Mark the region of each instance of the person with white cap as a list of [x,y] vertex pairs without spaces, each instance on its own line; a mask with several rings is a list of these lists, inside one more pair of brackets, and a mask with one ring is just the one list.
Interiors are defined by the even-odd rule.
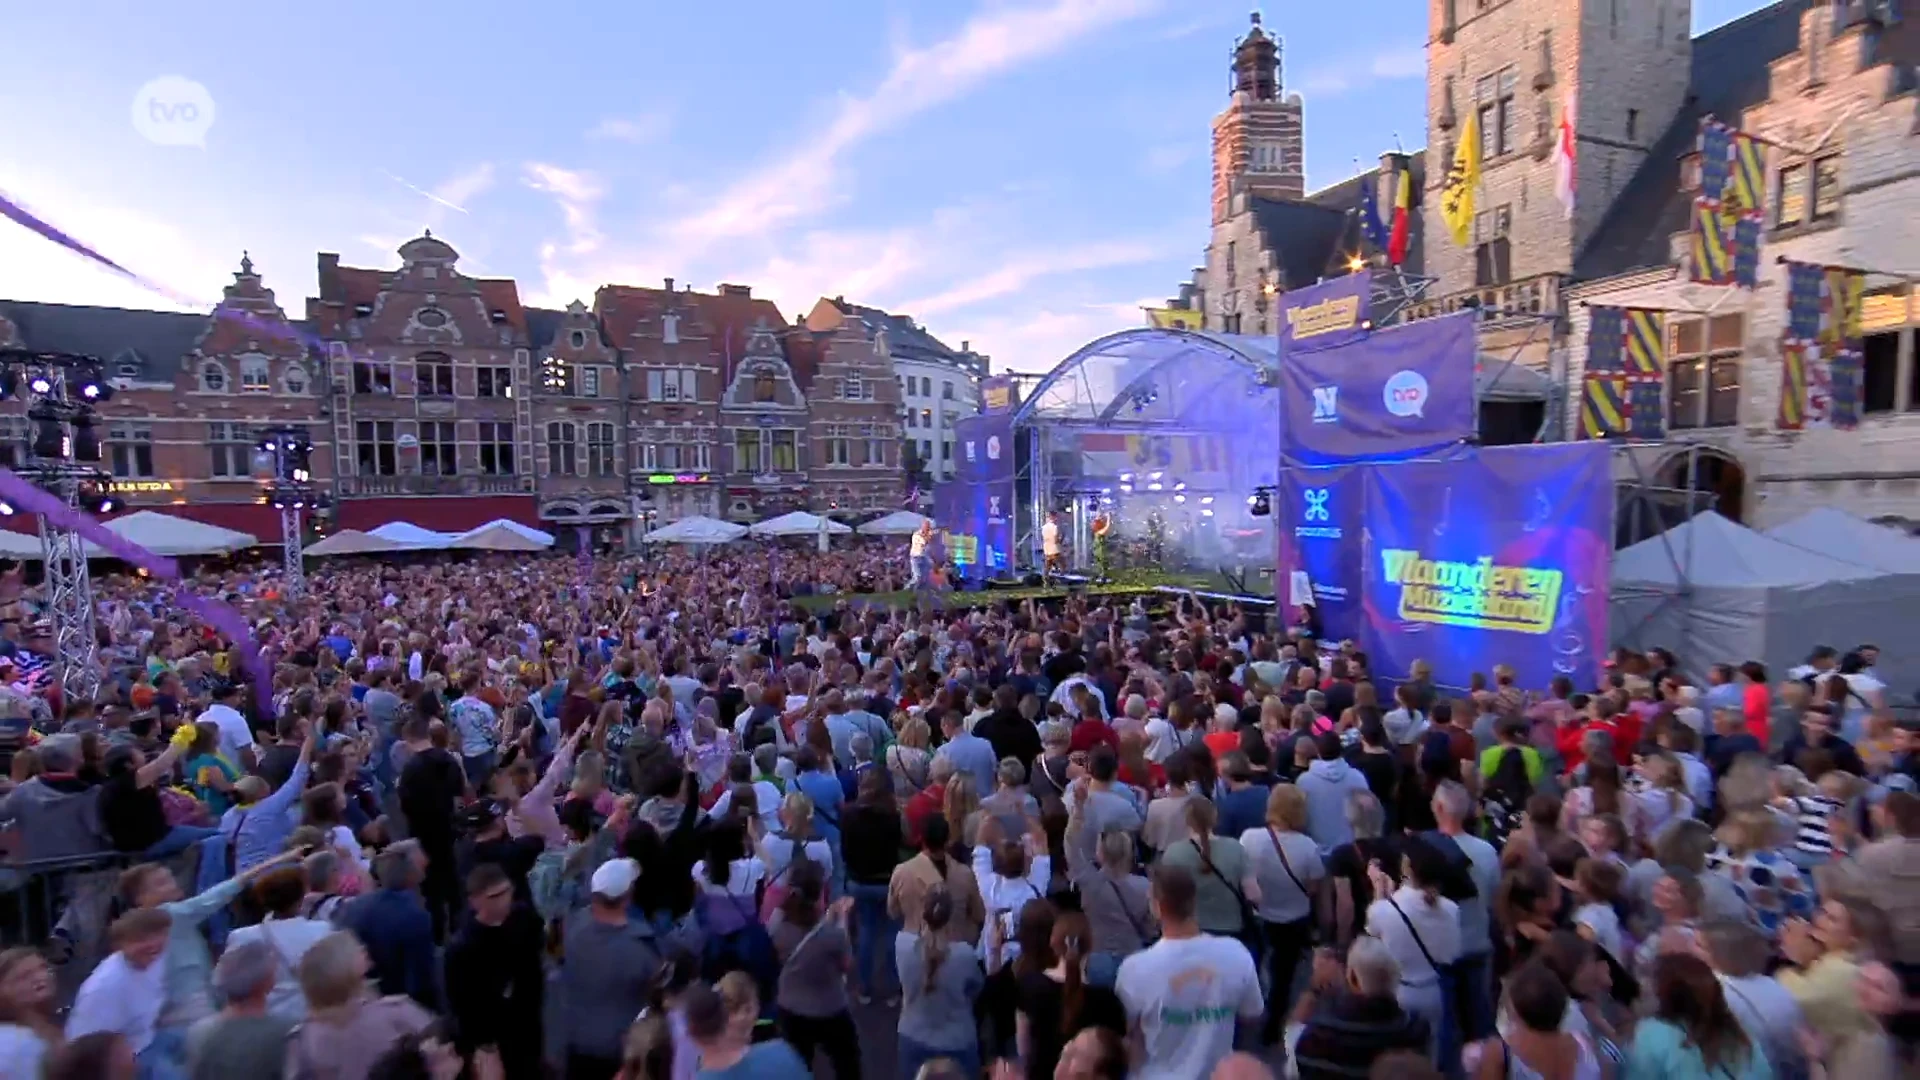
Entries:
[[642,872],[638,863],[628,857],[605,862],[591,874],[589,908],[576,913],[564,936],[565,962],[561,970],[562,1015],[562,1046],[566,1061],[565,1076],[609,1080],[621,1070],[624,1034],[647,1003],[662,960],[662,949],[647,921],[629,918],[631,891]]

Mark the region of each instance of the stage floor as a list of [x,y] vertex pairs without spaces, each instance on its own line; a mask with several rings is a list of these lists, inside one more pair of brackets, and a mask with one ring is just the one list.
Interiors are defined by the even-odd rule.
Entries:
[[1249,577],[1244,593],[1220,573],[1128,573],[1108,582],[1091,583],[1089,579],[1070,575],[1061,583],[1049,586],[991,585],[986,590],[921,594],[905,591],[802,596],[792,601],[806,611],[829,611],[839,600],[848,600],[859,606],[910,607],[927,595],[937,597],[936,604],[947,607],[968,607],[1007,601],[1064,599],[1072,593],[1103,597],[1131,597],[1144,594],[1171,596],[1190,591],[1203,599],[1240,601],[1249,604],[1272,605],[1271,576]]

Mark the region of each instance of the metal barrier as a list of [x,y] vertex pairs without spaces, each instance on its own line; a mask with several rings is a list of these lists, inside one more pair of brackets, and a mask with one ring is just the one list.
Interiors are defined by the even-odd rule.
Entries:
[[[115,852],[84,856],[0,863],[0,947],[27,946],[45,948],[51,944],[56,930],[72,951],[59,970],[64,999],[71,996],[83,979],[109,951],[105,933],[116,903],[115,890],[121,872],[138,860],[136,855]],[[54,950],[55,959],[67,949]]]

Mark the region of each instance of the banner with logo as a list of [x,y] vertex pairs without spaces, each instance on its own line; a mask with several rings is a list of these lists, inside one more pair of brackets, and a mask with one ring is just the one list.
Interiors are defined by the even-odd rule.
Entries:
[[999,375],[983,378],[980,383],[981,405],[982,411],[986,413],[994,413],[1012,410],[1020,404],[1017,386],[1010,375]]
[[[1365,487],[1367,466],[1282,470],[1273,508],[1281,550],[1279,565],[1291,573],[1276,576],[1283,606],[1298,607],[1304,599],[1296,592],[1310,593],[1319,615],[1322,633],[1330,640],[1361,639],[1365,624],[1363,601]],[[1304,590],[1294,590],[1292,574],[1304,574],[1307,580]]]
[[1473,436],[1476,344],[1473,312],[1465,312],[1357,334],[1336,345],[1312,347],[1290,345],[1284,336],[1279,356],[1281,464],[1315,466],[1409,459],[1462,443]]
[[965,520],[936,518],[937,527],[979,538],[979,564],[988,571],[1000,572],[1011,568],[1014,537],[1014,503],[1015,451],[1013,435],[1013,411],[1009,409],[961,418],[955,424],[956,482],[962,493],[948,497],[955,511]]
[[1482,449],[1448,460],[1377,465],[1365,469],[1364,601],[1367,629],[1361,636],[1376,672],[1389,679],[1402,677],[1416,659],[1429,662],[1443,683],[1464,685],[1469,676],[1503,662],[1513,667],[1523,688],[1544,688],[1554,675],[1567,674],[1581,689],[1595,686],[1607,641],[1607,606],[1614,498],[1609,449],[1604,443],[1575,443]]
[[1280,342],[1282,353],[1311,351],[1344,345],[1365,337],[1370,328],[1371,272],[1361,271],[1325,281],[1313,286],[1288,291],[1281,296]]

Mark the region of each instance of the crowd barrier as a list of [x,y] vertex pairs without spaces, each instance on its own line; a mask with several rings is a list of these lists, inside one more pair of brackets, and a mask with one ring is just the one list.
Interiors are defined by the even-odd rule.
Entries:
[[[137,857],[127,853],[106,853],[79,857],[0,862],[0,948],[27,947],[46,949],[54,960],[68,954],[58,968],[63,1000],[69,999],[93,967],[107,955],[106,928],[112,916],[115,889],[119,876]],[[57,927],[66,945],[51,949]]]

